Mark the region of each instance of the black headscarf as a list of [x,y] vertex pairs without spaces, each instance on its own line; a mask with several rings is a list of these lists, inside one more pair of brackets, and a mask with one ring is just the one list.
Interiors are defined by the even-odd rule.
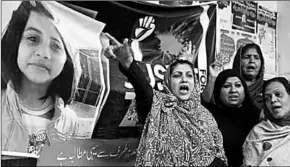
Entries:
[[[258,112],[259,111],[255,106],[250,97],[246,84],[238,72],[232,69],[228,69],[221,72],[217,77],[215,81],[214,90],[213,94],[215,99],[216,104],[211,106],[211,111],[216,119],[220,129],[223,135],[224,145],[225,151],[228,158],[229,167],[241,166],[243,161],[242,146],[244,141],[246,137],[250,131],[258,122],[259,117]],[[241,106],[235,106],[237,107],[229,106],[225,105],[221,100],[220,96],[222,87],[226,81],[229,77],[235,77],[239,78],[241,82],[244,89],[245,97],[243,101]]]
[[243,103],[242,101],[242,106],[245,107],[253,107],[254,105],[253,101],[252,101],[248,91],[247,86],[245,82],[242,77],[238,74],[238,72],[232,69],[226,69],[220,73],[216,79],[214,87],[214,93],[213,91],[215,101],[218,107],[221,108],[231,108],[225,105],[224,105],[220,99],[220,97],[221,89],[226,80],[230,77],[236,77],[240,79],[242,84],[244,88],[245,96]]

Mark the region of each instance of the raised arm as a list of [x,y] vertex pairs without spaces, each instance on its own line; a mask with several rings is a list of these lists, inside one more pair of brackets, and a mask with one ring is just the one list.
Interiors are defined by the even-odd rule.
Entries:
[[133,54],[130,48],[128,43],[128,39],[124,40],[123,44],[119,43],[115,38],[108,34],[105,35],[111,40],[109,41],[113,44],[106,48],[104,53],[106,57],[110,58],[111,59],[117,59],[119,62],[119,68],[122,73],[127,77],[129,81],[133,86],[135,91],[136,97],[136,109],[138,113],[138,118],[140,123],[144,123],[146,118],[148,114],[151,109],[153,98],[153,90],[146,78],[143,71],[142,70],[138,65],[136,61],[134,61]]
[[207,103],[214,103],[214,99],[213,94],[215,80],[219,73],[223,70],[221,66],[216,63],[211,63],[209,67],[209,78],[206,86],[205,89],[202,94],[202,100]]

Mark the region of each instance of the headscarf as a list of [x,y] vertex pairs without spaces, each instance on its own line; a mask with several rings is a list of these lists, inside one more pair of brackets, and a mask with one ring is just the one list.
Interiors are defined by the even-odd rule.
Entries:
[[262,89],[264,77],[264,71],[265,65],[263,56],[260,48],[257,44],[253,43],[249,43],[251,44],[245,44],[247,45],[243,46],[238,49],[234,59],[233,65],[233,69],[239,72],[242,77],[244,78],[242,72],[241,64],[242,54],[243,52],[247,51],[247,49],[251,48],[255,48],[259,54],[260,55],[261,63],[261,68],[256,78],[256,82],[254,83],[250,86],[248,86],[248,90],[253,101],[257,107],[261,110],[262,108]]
[[238,72],[232,69],[227,69],[223,71],[218,75],[218,76],[215,81],[214,90],[213,95],[214,93],[214,98],[216,103],[219,108],[228,108],[227,106],[223,104],[220,98],[220,95],[222,87],[226,81],[229,77],[235,77],[239,78],[244,88],[245,97],[242,103],[242,106],[246,106],[250,108],[253,107],[255,107],[250,97],[247,86],[245,82],[242,77],[238,74]]
[[[153,102],[151,110],[147,116],[137,152],[137,156],[135,165],[138,166],[208,166],[213,162],[215,158],[218,158],[225,162],[227,161],[224,153],[222,136],[213,117],[208,110],[203,107],[200,102],[200,93],[198,93],[196,86],[189,99],[185,101],[178,100],[171,92],[168,88],[168,84],[170,81],[169,73],[170,66],[165,75],[164,91],[162,92],[153,90]],[[134,99],[129,108],[129,115],[135,114],[136,102]]]
[[[230,167],[234,167],[242,165],[243,156],[242,151],[242,145],[251,129],[258,123],[259,114],[257,109],[252,101],[251,102],[250,96],[247,90],[247,85],[241,77],[234,69],[228,69],[221,72],[217,77],[215,81],[214,90],[213,94],[215,99],[216,104],[211,104],[211,111],[219,125],[219,127],[223,134],[224,140],[224,146]],[[240,80],[244,90],[245,95],[243,100],[240,106],[229,106],[225,104],[221,99],[221,90],[224,84],[229,77],[236,77]]]
[[[259,117],[260,111],[254,104],[247,89],[247,86],[245,82],[239,74],[235,70],[231,69],[226,69],[220,73],[216,79],[214,87],[214,92],[213,92],[217,108],[213,111],[211,112],[221,112],[219,113],[215,113],[233,119],[238,119],[245,123],[245,127],[249,131],[258,123],[258,119]],[[229,77],[235,77],[239,78],[243,86],[245,95],[244,99],[241,106],[239,107],[231,107],[226,105],[221,101],[220,96],[221,90],[223,85]]]
[[290,116],[286,119],[282,119],[284,120],[274,118],[270,111],[268,109],[266,105],[265,96],[265,90],[268,85],[273,82],[278,82],[282,84],[285,88],[289,96],[290,94],[290,84],[288,80],[286,78],[282,77],[276,77],[269,80],[268,80],[264,83],[263,90],[263,98],[264,106],[264,111],[266,119],[267,119],[276,124],[282,126],[290,126]]

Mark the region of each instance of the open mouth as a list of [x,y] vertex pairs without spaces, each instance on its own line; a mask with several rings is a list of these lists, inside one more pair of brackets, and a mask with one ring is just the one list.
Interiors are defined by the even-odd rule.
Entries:
[[248,66],[247,69],[250,70],[255,70],[256,69],[255,66]]
[[234,101],[238,100],[239,96],[237,95],[229,95],[228,98],[230,101]]
[[185,93],[183,94],[188,93],[189,89],[190,88],[186,85],[181,85],[179,89],[181,93]]
[[281,106],[273,106],[272,109],[273,111],[283,108]]

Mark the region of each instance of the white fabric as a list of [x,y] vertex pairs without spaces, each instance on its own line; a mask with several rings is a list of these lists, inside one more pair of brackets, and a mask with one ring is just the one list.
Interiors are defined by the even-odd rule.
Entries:
[[30,153],[37,155],[39,154],[46,143],[48,143],[47,133],[46,130],[48,125],[51,121],[53,114],[52,112],[53,106],[51,99],[47,99],[43,105],[44,107],[42,110],[36,111],[31,110],[21,105],[20,106],[22,110],[22,119],[24,124],[25,124],[28,131],[29,137],[28,149],[27,152]]
[[[243,146],[244,161],[244,165],[249,166],[290,166],[290,126],[285,126],[281,127],[273,123],[268,120],[264,120],[254,127],[247,137],[245,142]],[[264,149],[267,142],[270,147]]]

